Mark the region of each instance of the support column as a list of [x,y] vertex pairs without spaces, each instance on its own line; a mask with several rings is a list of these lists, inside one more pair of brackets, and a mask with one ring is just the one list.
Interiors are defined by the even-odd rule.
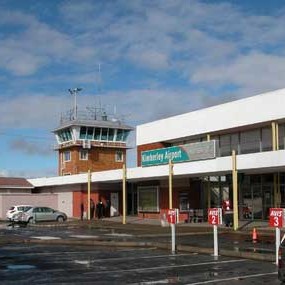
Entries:
[[[210,181],[210,176],[208,176],[207,183],[207,202],[208,208],[211,208],[211,189],[210,184],[211,186]],[[210,141],[210,134],[207,134],[207,141]]]
[[233,229],[236,231],[238,228],[238,181],[237,168],[236,157],[236,153],[234,149],[232,152],[232,172],[233,190]]
[[89,168],[88,173],[88,185],[87,189],[88,187],[87,200],[88,198],[87,205],[87,219],[90,220],[90,207],[91,191],[91,172]]
[[123,207],[122,212],[123,210],[122,224],[126,224],[126,166],[127,165],[123,164],[123,178],[122,185],[123,183],[122,188],[123,188],[122,190],[123,194],[122,201],[122,209]]
[[[279,134],[278,123],[274,122],[271,123],[272,129],[272,150],[275,151],[279,149]],[[280,194],[280,189],[278,181],[278,177],[279,173],[274,173],[273,181],[274,197],[274,207],[278,207],[280,204],[279,198]]]
[[173,175],[173,164],[171,160],[169,160],[169,209],[172,209],[173,206],[172,201],[173,197],[172,193]]

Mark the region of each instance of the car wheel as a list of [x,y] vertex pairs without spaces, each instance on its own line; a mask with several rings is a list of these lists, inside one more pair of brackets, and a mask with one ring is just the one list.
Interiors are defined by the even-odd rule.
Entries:
[[61,216],[58,216],[57,219],[58,222],[63,222],[64,220],[65,219]]
[[29,218],[27,223],[35,223],[34,219],[31,217]]

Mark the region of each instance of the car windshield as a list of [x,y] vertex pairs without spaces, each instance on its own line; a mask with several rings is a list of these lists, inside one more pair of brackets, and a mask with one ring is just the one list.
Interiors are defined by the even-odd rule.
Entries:
[[24,209],[22,211],[26,212],[32,208],[33,207],[24,207]]

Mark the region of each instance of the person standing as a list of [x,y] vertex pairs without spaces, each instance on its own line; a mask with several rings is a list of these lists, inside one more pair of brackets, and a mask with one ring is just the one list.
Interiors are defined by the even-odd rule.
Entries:
[[81,220],[83,220],[84,212],[84,205],[82,201],[80,207]]
[[100,199],[97,205],[97,210],[96,208],[97,212],[98,218],[99,219],[103,218],[104,214],[104,206],[101,200]]
[[93,219],[94,218],[95,204],[93,200],[91,198],[90,201],[90,219]]
[[111,203],[109,199],[106,201],[106,203],[105,216],[108,217],[110,217],[110,213]]

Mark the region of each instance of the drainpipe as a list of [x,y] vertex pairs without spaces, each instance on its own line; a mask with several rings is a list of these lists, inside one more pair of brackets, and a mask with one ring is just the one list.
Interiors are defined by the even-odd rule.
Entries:
[[[276,122],[272,122],[271,124],[272,128],[272,150],[275,151],[279,149],[278,138],[278,125]],[[278,207],[279,203],[280,205],[279,198],[279,192],[278,185],[279,187],[278,179],[279,173],[274,173],[273,179],[274,197],[274,207]]]
[[122,200],[123,204],[122,202],[123,211],[122,224],[126,224],[126,166],[127,165],[123,164],[123,182],[122,180],[123,184],[122,182],[123,186],[122,184],[123,190],[122,188],[123,195]]
[[173,177],[172,178],[173,174],[173,164],[171,160],[169,160],[169,209],[172,209],[172,199],[173,199],[172,195],[172,191]]
[[233,227],[235,231],[238,229],[238,179],[237,170],[236,153],[234,149],[232,152],[232,172],[233,190]]
[[91,190],[91,172],[89,168],[88,173],[88,193],[87,197],[88,195],[87,200],[88,198],[87,205],[88,205],[87,208],[88,206],[87,211],[87,219],[90,220],[90,204],[91,194],[90,196]]
[[[208,208],[211,208],[211,195],[210,180],[210,176],[208,176],[207,187],[207,202]],[[207,141],[210,141],[210,134],[207,134]]]

